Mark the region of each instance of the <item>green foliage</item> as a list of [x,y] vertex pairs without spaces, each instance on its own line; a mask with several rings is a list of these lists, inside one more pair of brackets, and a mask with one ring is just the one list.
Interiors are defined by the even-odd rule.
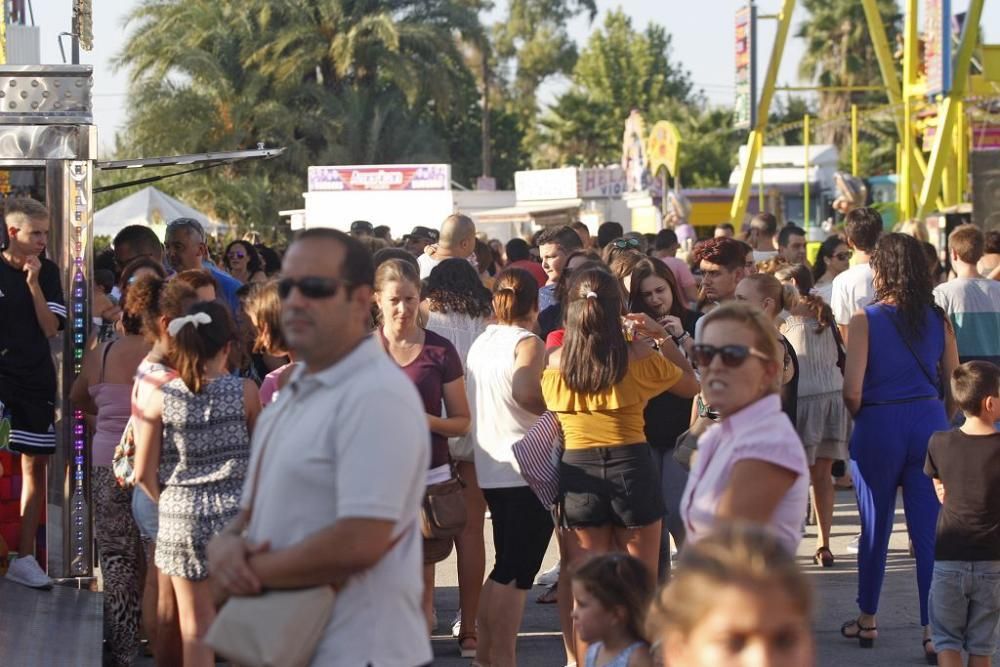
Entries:
[[[803,0],[802,5],[808,12],[808,18],[798,27],[797,36],[805,41],[805,53],[799,67],[799,74],[802,79],[815,82],[818,86],[847,86],[882,85],[882,80],[875,51],[869,33],[862,4],[856,0]],[[819,115],[821,119],[832,119],[849,111],[851,103],[866,104],[882,102],[886,95],[861,92],[819,92]],[[888,44],[894,44],[901,31],[901,14],[895,0],[877,0],[877,4],[887,31]],[[817,143],[835,143],[842,152],[850,138],[849,127],[845,133],[843,124],[829,125],[813,140]]]
[[682,136],[680,157],[683,184],[711,187],[725,185],[735,159],[737,143],[730,111],[706,109],[702,97],[695,93],[688,73],[671,60],[671,38],[661,26],[652,24],[637,32],[626,13],[616,10],[608,14],[601,29],[592,34],[573,71],[571,89],[558,98],[540,122],[543,142],[533,161],[535,166],[614,164],[620,161],[624,122],[632,108],[641,109],[648,123],[663,119],[676,121]]
[[[163,189],[232,224],[265,228],[277,224],[277,210],[300,207],[307,167],[314,164],[450,162],[449,147],[469,139],[477,152],[480,140],[456,121],[476,112],[477,86],[463,59],[459,40],[484,40],[477,14],[480,5],[463,0],[384,0],[350,1],[290,0],[280,3],[258,0],[241,3],[219,3],[208,0],[144,0],[129,16],[129,32],[115,63],[130,72],[133,104],[125,129],[118,138],[119,158],[248,149],[258,144],[288,147],[284,156],[272,161],[242,163],[164,181]],[[129,194],[128,188],[101,198],[108,201]],[[98,185],[116,181],[120,177],[107,173]]]

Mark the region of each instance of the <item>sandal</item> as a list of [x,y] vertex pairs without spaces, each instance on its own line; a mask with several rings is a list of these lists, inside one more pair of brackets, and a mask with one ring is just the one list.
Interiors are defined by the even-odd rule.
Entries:
[[[475,658],[478,644],[477,641],[477,632],[462,632],[458,638],[458,643],[460,655],[461,658]],[[471,643],[471,647],[467,644]]]
[[[840,631],[842,636],[849,639],[857,639],[859,643],[859,648],[873,648],[874,642],[877,637],[877,626],[868,627],[862,626],[858,618],[847,622],[841,625]],[[857,632],[852,634],[848,634],[847,630],[852,626],[857,626]],[[874,633],[874,635],[866,637],[861,633]]]
[[554,604],[558,602],[558,582],[548,587],[536,600],[536,604]]
[[821,547],[816,550],[813,560],[815,564],[820,565],[825,568],[833,567],[835,562],[834,556],[828,547]]
[[934,641],[930,638],[925,638],[922,643],[925,660],[928,665],[938,665],[938,653],[933,649],[933,645],[931,651],[927,651],[927,645]]

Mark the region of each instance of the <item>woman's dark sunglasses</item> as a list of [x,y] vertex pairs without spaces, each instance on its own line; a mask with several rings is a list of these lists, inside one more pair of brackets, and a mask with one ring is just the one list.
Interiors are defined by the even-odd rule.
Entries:
[[636,248],[640,247],[640,241],[635,238],[630,238],[628,239],[618,239],[612,242],[613,246],[619,249]]
[[297,288],[304,297],[311,299],[322,299],[334,297],[341,285],[348,284],[333,278],[308,276],[298,280],[287,278],[281,279],[278,283],[278,290],[279,296],[282,300],[287,299],[293,288]]
[[851,259],[853,255],[853,251],[843,251],[845,252],[836,253],[832,256],[841,261],[847,261]]
[[728,367],[740,367],[749,357],[753,356],[766,361],[771,360],[768,356],[753,348],[741,345],[727,345],[719,347],[702,344],[695,344],[691,350],[698,367],[704,368],[709,366],[714,358],[719,355],[724,365]]
[[227,256],[231,259],[242,259],[248,256],[244,253],[240,252],[230,252]]

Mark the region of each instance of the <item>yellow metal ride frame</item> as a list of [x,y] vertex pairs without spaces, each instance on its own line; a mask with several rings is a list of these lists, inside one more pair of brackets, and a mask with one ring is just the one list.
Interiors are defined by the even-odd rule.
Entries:
[[[959,46],[954,62],[952,87],[939,104],[937,126],[929,161],[925,159],[917,139],[917,131],[913,122],[916,103],[925,95],[925,87],[918,83],[919,54],[918,0],[905,0],[903,64],[903,81],[899,80],[883,21],[875,0],[860,0],[864,9],[870,35],[889,102],[896,112],[894,116],[900,143],[897,173],[899,179],[897,189],[901,220],[926,216],[934,205],[939,209],[959,203],[963,198],[964,178],[967,162],[966,128],[963,100],[969,88],[969,66],[978,38],[979,27],[985,0],[970,0]],[[747,140],[748,157],[730,209],[733,224],[742,224],[753,185],[754,169],[748,165],[758,165],[779,66],[790,29],[795,0],[782,0],[781,11],[773,16],[779,23],[758,105],[757,121]],[[851,119],[852,151],[852,174],[858,176],[856,147],[857,125],[857,109],[852,107]]]

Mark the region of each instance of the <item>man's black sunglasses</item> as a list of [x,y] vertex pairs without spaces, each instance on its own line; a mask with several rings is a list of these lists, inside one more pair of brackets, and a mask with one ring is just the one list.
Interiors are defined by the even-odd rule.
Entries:
[[282,300],[287,299],[293,288],[297,288],[304,297],[311,299],[322,299],[335,297],[341,285],[348,287],[349,283],[332,278],[312,276],[308,276],[297,280],[290,278],[283,278],[278,283],[278,290],[279,296]]

